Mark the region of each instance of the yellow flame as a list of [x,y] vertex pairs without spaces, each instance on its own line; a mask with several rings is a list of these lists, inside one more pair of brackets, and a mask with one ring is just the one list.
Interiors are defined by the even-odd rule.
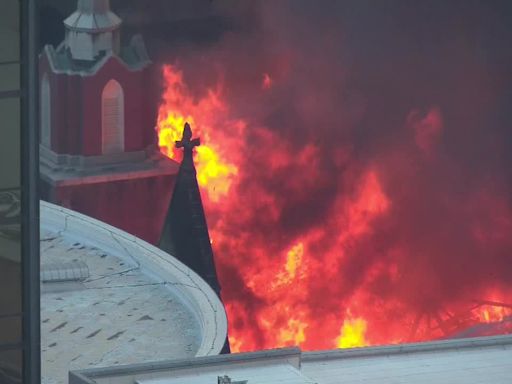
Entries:
[[194,119],[190,116],[184,116],[177,114],[174,112],[168,112],[164,118],[160,117],[158,123],[158,144],[162,152],[163,153],[170,158],[175,158],[174,148],[175,150],[175,142],[181,140],[184,125],[187,121],[194,126]]
[[235,165],[227,163],[221,161],[217,152],[210,147],[206,145],[197,147],[196,164],[197,162],[197,179],[200,186],[207,188],[209,196],[212,201],[218,201],[220,197],[228,193],[232,180],[232,176],[237,176],[238,170]]
[[512,311],[503,307],[490,305],[485,305],[476,310],[476,315],[479,321],[487,323],[503,321],[507,317],[512,315]]
[[289,284],[296,278],[298,270],[302,267],[303,261],[304,250],[304,246],[302,242],[299,242],[290,249],[287,253],[286,262],[284,267],[284,271],[279,272],[276,277],[276,282],[272,284],[273,288],[283,285]]
[[305,330],[308,324],[297,319],[289,319],[286,328],[280,330],[278,338],[280,345],[281,346],[293,344],[294,345],[299,345],[305,341]]
[[243,344],[241,340],[239,340],[231,335],[228,336],[229,340],[229,344],[231,353],[237,353],[241,351],[242,345]]
[[365,338],[366,328],[367,330],[367,324],[365,320],[361,318],[356,318],[354,319],[345,319],[340,331],[340,335],[336,340],[336,344],[338,348],[346,348],[359,347],[368,345],[368,344]]
[[163,103],[160,105],[157,125],[158,139],[158,144],[162,153],[175,160],[177,152],[175,148],[175,142],[181,140],[184,126],[187,121],[196,132],[203,133],[201,138],[202,144],[197,149],[194,159],[197,169],[197,177],[199,185],[206,190],[210,199],[215,202],[228,193],[233,179],[238,173],[238,168],[234,165],[223,159],[219,151],[215,149],[210,141],[208,117],[214,111],[221,108],[217,95],[211,91],[203,98],[196,102],[189,93],[183,81],[181,72],[170,66],[164,66],[164,76],[166,83]]
[[285,268],[290,278],[292,279],[296,276],[297,268],[301,265],[304,249],[303,243],[298,243],[289,250],[287,254],[287,260]]

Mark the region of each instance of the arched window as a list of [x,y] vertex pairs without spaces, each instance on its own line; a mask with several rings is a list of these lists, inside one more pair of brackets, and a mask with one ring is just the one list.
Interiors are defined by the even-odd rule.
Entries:
[[49,79],[47,74],[45,73],[42,78],[41,84],[40,107],[40,114],[41,136],[41,143],[47,147],[51,147],[51,96]]
[[123,152],[124,150],[124,94],[121,86],[116,80],[110,80],[103,89],[102,96],[102,154],[109,154]]

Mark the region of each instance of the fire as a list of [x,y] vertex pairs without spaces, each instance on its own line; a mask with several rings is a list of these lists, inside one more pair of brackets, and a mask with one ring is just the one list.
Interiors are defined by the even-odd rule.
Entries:
[[286,262],[284,266],[284,271],[278,273],[276,277],[277,279],[275,286],[284,285],[288,285],[293,282],[296,276],[302,265],[304,252],[304,247],[302,242],[300,242],[293,246],[287,253]]
[[305,340],[305,329],[307,328],[307,324],[299,320],[291,318],[287,323],[287,327],[280,328],[278,337],[280,345],[301,345]]
[[486,323],[500,322],[512,317],[512,305],[503,304],[502,302],[494,302],[490,301],[484,303],[474,310],[475,315],[479,322]]
[[234,337],[230,335],[229,336],[229,341],[230,349],[232,353],[237,353],[241,352],[241,350],[242,342]]
[[295,277],[297,269],[300,266],[304,250],[303,243],[299,243],[289,251],[287,255],[286,270],[290,279],[292,279]]
[[184,83],[182,72],[171,66],[164,66],[163,73],[166,86],[159,110],[157,124],[158,144],[162,153],[173,159],[177,159],[180,153],[175,147],[175,142],[180,140],[185,122],[189,122],[193,127],[195,134],[201,137],[202,145],[198,147],[195,159],[197,174],[197,179],[200,186],[206,189],[209,198],[214,201],[219,201],[220,197],[228,193],[233,179],[238,171],[237,167],[228,161],[219,144],[222,140],[222,133],[216,135],[211,126],[212,116],[224,110],[225,107],[219,98],[219,90],[209,92],[207,96],[196,103],[191,96],[188,89]]
[[[363,346],[449,337],[477,324],[505,321],[511,316],[511,307],[486,304],[475,307],[471,300],[477,292],[487,299],[485,273],[499,274],[500,270],[474,268],[474,259],[487,252],[498,260],[507,248],[512,222],[506,204],[486,191],[473,192],[455,199],[448,198],[452,185],[443,190],[440,181],[456,179],[458,173],[439,164],[437,145],[446,129],[441,108],[435,107],[428,111],[414,111],[404,116],[404,126],[411,140],[364,161],[353,154],[353,147],[330,139],[321,141],[320,127],[313,125],[310,133],[268,127],[265,119],[252,116],[239,117],[228,103],[223,82],[210,89],[189,89],[182,72],[175,66],[164,66],[163,73],[165,87],[158,115],[157,128],[161,153],[180,161],[173,142],[180,139],[184,123],[189,122],[202,142],[195,155],[198,181],[205,195],[204,203],[229,323],[230,344],[233,352],[297,345],[306,350]],[[271,76],[264,74],[262,83],[254,85],[254,94],[270,98]],[[314,96],[306,95],[300,100],[305,109],[316,107]],[[497,290],[503,299],[511,289],[502,284]],[[451,257],[461,257],[455,267],[445,261]],[[430,185],[417,175],[427,178],[434,176]],[[435,193],[424,192],[433,183]],[[466,276],[466,265],[472,267],[471,275]],[[429,224],[428,233],[418,223]],[[338,308],[347,308],[341,316]],[[257,103],[257,97],[247,103]]]
[[346,234],[347,238],[360,236],[370,230],[371,217],[377,216],[386,212],[390,206],[390,202],[383,192],[375,172],[370,171],[363,180],[360,193],[356,201],[355,201],[347,207],[350,220],[348,224],[348,229]]
[[238,169],[234,164],[227,163],[220,158],[219,153],[215,151],[212,147],[205,145],[197,148],[197,154],[196,158],[197,168],[197,179],[200,186],[207,188],[209,197],[214,201],[219,201],[220,197],[228,194],[233,177],[237,175]]
[[338,348],[349,348],[367,346],[368,344],[365,338],[366,328],[367,330],[367,324],[365,320],[361,318],[356,318],[354,319],[346,319],[341,327],[340,334],[336,341]]

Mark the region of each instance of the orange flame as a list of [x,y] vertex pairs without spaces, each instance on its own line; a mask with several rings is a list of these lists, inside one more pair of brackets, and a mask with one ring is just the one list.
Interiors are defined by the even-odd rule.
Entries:
[[180,140],[185,122],[189,122],[192,126],[196,135],[201,137],[202,145],[196,149],[195,160],[197,171],[197,179],[200,186],[206,189],[209,198],[213,201],[217,201],[228,193],[231,185],[238,172],[237,166],[228,161],[225,155],[217,143],[222,142],[222,135],[217,136],[210,123],[213,115],[226,108],[220,99],[220,90],[209,91],[207,97],[201,99],[197,102],[194,101],[183,81],[183,73],[172,66],[166,65],[163,70],[163,74],[166,86],[159,110],[157,124],[158,144],[162,153],[173,159],[177,159],[180,153],[175,147],[175,142]]
[[[159,110],[157,127],[161,152],[176,160],[179,154],[173,143],[180,139],[184,123],[188,121],[193,127],[196,135],[201,136],[202,142],[195,155],[199,184],[206,191],[211,203],[205,202],[210,211],[222,210],[220,204],[232,200],[236,201],[236,196],[229,197],[230,190],[240,172],[240,160],[221,150],[238,145],[245,131],[245,123],[241,121],[230,121],[228,108],[222,100],[221,93],[222,87],[207,91],[205,97],[194,100],[184,82],[182,73],[174,66],[165,66],[163,72],[166,87]],[[246,271],[246,286],[256,294],[275,304],[261,309],[256,319],[259,328],[267,331],[268,344],[275,347],[291,345],[302,345],[308,341],[308,331],[314,315],[304,303],[307,286],[316,275],[334,275],[340,259],[334,259],[335,264],[319,265],[308,252],[309,245],[318,240],[319,232],[310,232],[297,241],[285,252],[284,262],[273,267],[265,263],[265,256],[253,255],[254,268]],[[341,250],[354,240],[371,231],[371,221],[388,210],[390,204],[379,183],[377,174],[370,170],[361,180],[360,187],[353,200],[340,200],[336,209],[340,214],[333,222],[325,224],[344,228],[339,235],[336,247]],[[230,343],[233,351],[252,349],[251,343],[241,329],[230,327]],[[288,165],[287,148],[277,148],[267,159],[274,172]],[[350,322],[343,322],[341,340],[347,340],[362,332],[361,324],[367,325],[361,318]],[[297,162],[303,166],[315,164],[316,148],[310,145],[295,155]],[[228,235],[223,228],[225,221],[220,218],[211,227],[211,233],[216,240],[214,245],[226,243]],[[244,313],[238,303],[227,303],[226,307],[230,321],[235,321],[236,315]],[[259,130],[260,138],[278,146],[284,144],[269,131]],[[302,182],[308,180],[292,179],[289,186],[294,190],[300,190]],[[264,74],[263,88],[267,89],[273,84],[270,75]],[[275,209],[277,203],[270,198],[265,207]],[[262,192],[258,199],[263,203],[267,199]],[[274,211],[269,217],[278,217],[280,212]],[[338,340],[334,333],[331,340]],[[216,130],[219,125],[225,129]],[[365,335],[360,335],[361,343]],[[257,265],[258,260],[265,264]],[[223,141],[224,147],[218,146]]]
[[504,320],[509,317],[512,317],[512,307],[501,306],[498,302],[495,304],[485,304],[481,306],[474,310],[477,320],[482,323],[487,323],[500,322]]
[[[297,345],[305,349],[318,349],[336,346],[342,348],[408,341],[414,334],[414,341],[443,336],[441,320],[436,328],[431,324],[435,314],[416,313],[410,304],[391,297],[381,298],[378,286],[390,287],[402,281],[402,265],[384,260],[368,260],[369,267],[362,272],[357,268],[362,257],[368,257],[379,250],[370,250],[363,255],[354,254],[353,249],[366,241],[400,201],[391,201],[380,168],[369,165],[356,168],[350,176],[324,174],[318,160],[319,147],[314,144],[294,146],[269,129],[252,124],[249,135],[247,122],[234,118],[224,99],[222,84],[202,92],[202,97],[193,96],[184,81],[182,72],[173,66],[164,66],[163,73],[165,87],[158,115],[157,128],[161,152],[178,161],[181,153],[174,148],[175,141],[180,140],[184,123],[188,121],[203,143],[195,152],[198,183],[206,196],[204,203],[223,290],[223,298],[228,316],[230,345],[233,352]],[[288,198],[301,199],[305,209],[319,187],[318,180],[328,180],[339,177],[337,185],[348,186],[332,200],[328,213],[318,221],[319,225],[273,238],[272,243],[260,228],[286,225],[281,222]],[[509,309],[481,305],[473,313],[476,322],[500,321],[511,315]],[[285,193],[275,194],[251,178],[255,169],[273,175],[265,182],[278,182]],[[270,75],[264,74],[261,87],[264,91],[273,85]],[[322,299],[323,306],[316,306],[314,294],[320,290],[326,294]],[[334,312],[341,305],[351,309],[355,316],[348,311],[342,317]],[[394,259],[400,260],[406,250],[392,250]],[[236,288],[229,290],[234,274],[238,280]],[[340,281],[341,272],[354,281]],[[431,143],[420,135],[419,143]],[[247,226],[255,221],[260,227]]]
[[278,345],[301,345],[305,340],[305,330],[307,327],[306,323],[297,319],[292,318],[288,320],[288,321],[285,327],[284,327],[279,330],[278,340]]
[[292,283],[300,269],[302,267],[304,251],[304,247],[302,242],[299,242],[288,251],[287,254],[286,262],[284,266],[284,271],[280,271],[276,276],[276,282],[273,286],[276,287],[283,285],[288,285]]

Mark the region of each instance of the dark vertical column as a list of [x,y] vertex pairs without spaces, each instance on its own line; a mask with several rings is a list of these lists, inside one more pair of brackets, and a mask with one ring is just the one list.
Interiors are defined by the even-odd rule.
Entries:
[[22,362],[23,336],[21,250],[21,214],[22,210],[21,197],[21,154],[20,150],[21,130],[21,93],[20,76],[21,58],[20,49],[21,41],[20,0],[2,0],[0,16],[0,200],[0,383],[19,383],[22,379],[23,366]]
[[2,0],[2,10],[0,14],[0,231],[0,383],[22,383],[31,384],[40,383],[39,288],[39,232],[37,187],[38,179],[37,84],[35,34],[35,0]]
[[[170,205],[168,210],[159,244],[160,248],[177,258],[203,278],[216,293],[221,300],[221,289],[216,272],[214,257],[198,183],[197,182],[196,171],[193,160],[193,148],[201,144],[199,139],[192,139],[192,132],[190,126],[187,122],[184,128],[182,140],[176,143],[177,148],[184,148],[184,156],[179,170]],[[230,353],[229,339],[226,339],[221,353]]]
[[21,251],[22,280],[23,340],[23,384],[41,384],[40,351],[40,289],[39,230],[39,199],[38,195],[39,175],[39,111],[38,48],[37,0],[22,0],[21,15],[21,122],[21,238],[22,242]]

